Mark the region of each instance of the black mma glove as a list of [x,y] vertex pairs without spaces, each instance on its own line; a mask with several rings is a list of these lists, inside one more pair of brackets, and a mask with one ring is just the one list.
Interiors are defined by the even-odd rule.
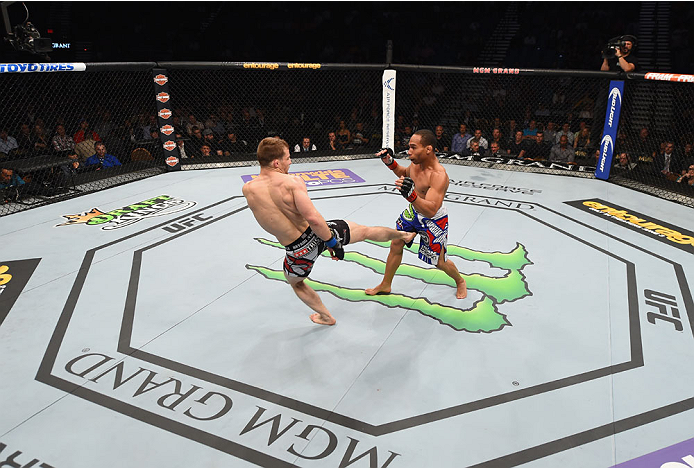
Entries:
[[393,150],[389,148],[382,148],[377,154],[388,168],[394,171],[398,166],[397,162],[393,159]]
[[413,180],[409,177],[405,177],[402,182],[402,184],[399,190],[401,194],[408,202],[412,203],[416,200],[417,196],[415,189]]
[[325,241],[326,246],[332,250],[333,256],[339,260],[344,260],[344,250],[342,245],[338,237],[337,233],[333,228],[331,230],[332,237],[327,241]]

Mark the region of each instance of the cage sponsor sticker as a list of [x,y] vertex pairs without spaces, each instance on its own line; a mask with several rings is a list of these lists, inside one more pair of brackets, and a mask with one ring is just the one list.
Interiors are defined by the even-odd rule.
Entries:
[[[337,185],[349,183],[360,183],[365,181],[353,172],[347,169],[332,169],[330,170],[304,171],[300,172],[290,172],[289,174],[297,176],[303,179],[307,186]],[[259,176],[258,173],[253,175],[242,175],[242,181],[247,182]]]
[[154,79],[155,83],[161,86],[162,86],[168,82],[168,80],[167,76],[162,74],[159,74],[154,77]]

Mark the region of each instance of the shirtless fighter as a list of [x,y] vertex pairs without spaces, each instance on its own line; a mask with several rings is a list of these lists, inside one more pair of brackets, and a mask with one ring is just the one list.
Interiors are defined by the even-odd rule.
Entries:
[[[456,297],[461,300],[467,296],[466,284],[452,260],[447,258],[448,222],[448,212],[442,202],[449,185],[449,180],[446,170],[439,162],[435,153],[436,138],[431,131],[426,129],[415,132],[409,142],[408,156],[412,164],[406,167],[399,166],[394,159],[392,149],[382,149],[376,155],[400,178],[394,183],[410,204],[396,222],[397,230],[420,233],[421,240],[418,255],[421,260],[443,271],[456,282]],[[390,293],[393,278],[402,260],[404,244],[410,246],[411,242],[395,239],[391,243],[384,276],[380,284],[364,292],[368,295],[385,294]]]
[[350,221],[338,220],[326,221],[314,206],[308,195],[306,185],[302,179],[288,174],[291,161],[288,144],[282,139],[271,137],[262,140],[258,146],[257,155],[260,166],[260,175],[244,185],[242,191],[247,200],[248,204],[260,226],[275,237],[285,247],[284,274],[297,296],[315,312],[309,317],[315,324],[332,325],[337,322],[327,309],[316,292],[305,284],[304,280],[308,277],[317,257],[327,248],[334,260],[344,259],[344,245],[365,240],[411,242],[416,234],[398,231],[387,227],[372,227],[360,225]]

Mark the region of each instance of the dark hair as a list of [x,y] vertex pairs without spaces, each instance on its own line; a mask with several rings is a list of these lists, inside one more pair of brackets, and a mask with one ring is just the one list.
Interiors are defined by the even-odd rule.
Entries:
[[270,165],[275,159],[279,159],[283,157],[286,149],[288,151],[289,147],[287,142],[277,137],[267,137],[260,142],[257,149],[257,158],[260,165],[266,167]]
[[432,148],[436,148],[436,137],[432,131],[427,129],[423,129],[415,132],[414,135],[419,135],[421,142],[423,146],[432,146]]

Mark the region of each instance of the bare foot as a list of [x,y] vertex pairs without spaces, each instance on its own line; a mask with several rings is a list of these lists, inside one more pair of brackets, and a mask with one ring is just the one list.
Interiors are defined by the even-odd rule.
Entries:
[[466,298],[467,294],[467,290],[466,283],[464,279],[463,278],[461,282],[457,284],[456,298],[458,299],[462,299]]
[[381,294],[388,294],[392,291],[391,290],[390,286],[385,286],[382,284],[380,284],[374,288],[367,289],[365,290],[365,294],[371,296]]
[[322,325],[333,325],[337,322],[336,321],[332,316],[328,315],[327,317],[323,317],[322,315],[318,313],[313,313],[315,314],[310,315],[310,319],[315,323]]

